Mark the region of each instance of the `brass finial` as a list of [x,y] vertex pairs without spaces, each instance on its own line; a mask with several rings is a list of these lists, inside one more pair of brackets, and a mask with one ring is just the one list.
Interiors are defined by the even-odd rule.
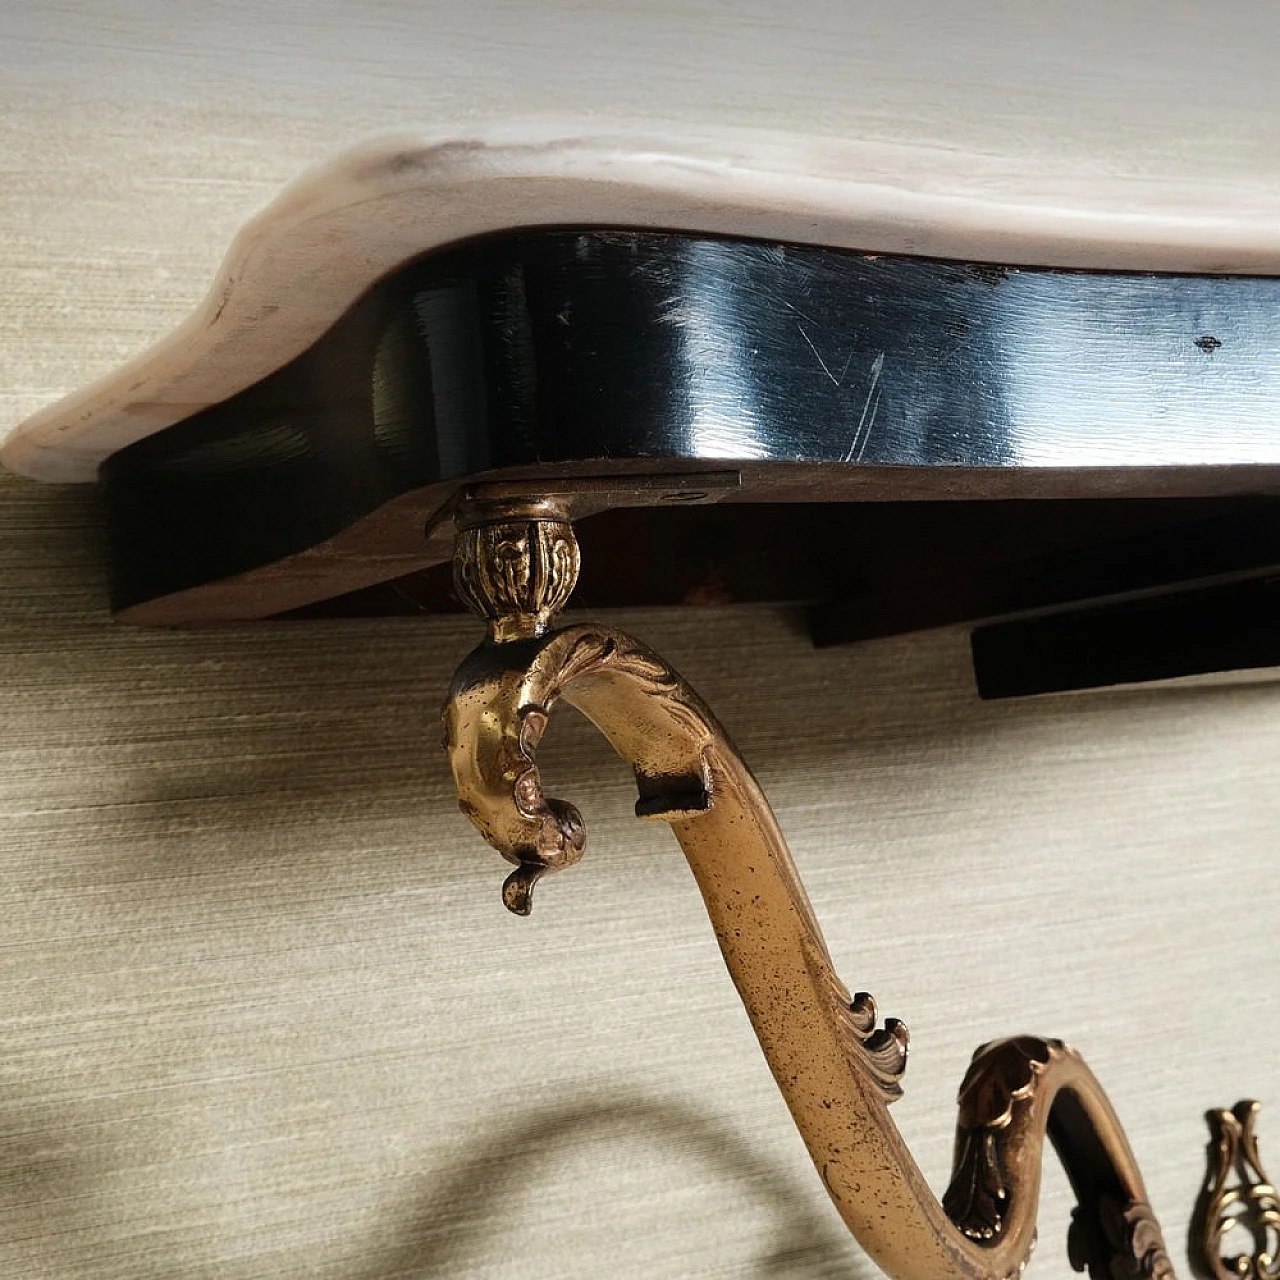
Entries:
[[561,610],[576,586],[580,562],[578,544],[566,511],[546,498],[489,502],[476,500],[465,505],[459,514],[454,559],[454,585],[462,601],[488,624],[491,640],[501,642],[534,638],[545,633],[553,616]]

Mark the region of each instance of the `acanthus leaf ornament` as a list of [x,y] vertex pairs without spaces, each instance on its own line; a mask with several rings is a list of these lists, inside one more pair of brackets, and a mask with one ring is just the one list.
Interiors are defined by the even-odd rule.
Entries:
[[578,543],[563,508],[551,501],[542,501],[475,504],[480,513],[468,521],[465,514],[459,521],[454,562],[454,585],[461,602],[489,624],[491,639],[501,643],[540,636],[571,595],[580,572]]
[[977,1050],[959,1089],[956,1145],[952,1179],[942,1201],[950,1217],[970,1239],[983,1242],[993,1240],[1004,1230],[1012,1195],[1005,1148],[1017,1131],[1018,1112],[1031,1106],[1041,1079],[1054,1057],[1071,1053],[1063,1043],[1023,1035],[983,1045]]
[[[576,807],[544,794],[535,756],[556,702],[565,700],[587,717],[636,772],[639,816],[667,821],[689,861],[725,960],[774,1076],[829,1194],[856,1239],[894,1280],[1009,1280],[1023,1271],[1034,1243],[1042,1155],[1046,1137],[1053,1142],[1079,1200],[1069,1239],[1071,1261],[1097,1280],[1173,1280],[1173,1271],[1135,1159],[1107,1097],[1081,1057],[1059,1041],[1021,1035],[980,1048],[962,1083],[953,1179],[941,1201],[929,1188],[888,1112],[906,1065],[908,1034],[895,1018],[879,1026],[874,1002],[864,991],[852,997],[839,978],[791,855],[764,794],[705,703],[663,660],[625,633],[590,623],[547,632],[539,597],[504,588],[485,597],[491,637],[461,664],[443,710],[445,741],[462,808],[490,844],[516,867],[504,886],[504,903],[526,915],[537,879],[578,861],[585,848],[586,831]],[[537,541],[501,533],[473,535],[474,521],[459,540],[459,557],[467,561]],[[460,582],[534,582],[536,572],[505,565],[460,568]]]

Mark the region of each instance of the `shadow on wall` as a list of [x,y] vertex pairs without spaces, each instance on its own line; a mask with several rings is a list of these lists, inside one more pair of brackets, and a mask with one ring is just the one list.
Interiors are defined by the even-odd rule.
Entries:
[[[5,823],[14,919],[28,903],[34,954],[100,956],[98,987],[134,1000],[137,966],[162,974],[188,943],[209,951],[208,979],[229,988],[244,955],[257,957],[286,996],[303,970],[274,950],[279,939],[320,921],[324,935],[389,966],[390,926],[415,939],[406,967],[450,943],[432,924],[455,880],[469,902],[482,874],[486,909],[502,869],[462,820],[437,746],[436,709],[456,663],[479,636],[468,620],[360,622],[185,633],[143,632],[110,625],[90,503],[0,476],[0,652],[6,676],[0,691],[0,796],[8,810]],[[1184,714],[1190,698],[1229,706],[1235,727],[1273,707],[1276,693],[1213,688],[1170,696],[1141,692],[982,705],[968,687],[964,638],[959,632],[815,653],[778,613],[759,611],[740,627],[732,614],[649,614],[629,621],[703,691],[768,784],[791,789],[793,812],[820,799],[855,843],[866,828],[867,792],[897,822],[907,783],[927,783],[943,829],[986,812],[991,789],[975,785],[997,770],[1014,787],[1035,762],[1054,790],[1067,749],[1087,740],[1090,760],[1125,760],[1137,711],[1144,740],[1163,746],[1179,735],[1200,750],[1201,722]],[[772,1243],[747,1275],[813,1277],[847,1271],[855,1257],[802,1160],[791,1174],[774,1167],[720,1121],[675,1105],[626,1094],[548,1110],[520,1110],[421,1186],[362,1260],[334,1280],[464,1275],[513,1204],[533,1219],[539,1184],[554,1183],[570,1143],[645,1144],[693,1161],[707,1187],[747,1189],[775,1225]],[[547,743],[553,793],[599,790],[628,830],[631,782],[591,728],[569,713]],[[15,1161],[27,1189],[94,1187],[73,1160],[45,1158],[48,1144]],[[120,1079],[145,1080],[154,1050],[125,1051],[119,1036],[86,1044],[83,1060],[118,1062]],[[56,969],[38,1003],[51,993],[73,1010],[92,993],[83,973]],[[258,1051],[234,996],[230,1015],[210,1022],[231,1045]],[[320,1060],[339,1018],[287,1053],[303,1063]],[[13,991],[26,991],[25,952],[14,947]],[[845,786],[860,775],[871,779],[854,812]],[[181,1061],[196,1080],[204,1051],[198,1044]],[[365,999],[355,979],[342,989],[354,1010]],[[64,1052],[60,1080],[83,1061]],[[160,1006],[137,1001],[139,1020]],[[422,899],[394,898],[406,885]],[[354,904],[335,919],[334,902]],[[347,1241],[349,1259],[365,1242]]]
[[[30,776],[10,789],[47,811],[108,808],[134,840],[190,827],[221,838],[220,862],[258,861],[273,837],[287,838],[305,824],[318,852],[332,843],[337,858],[377,825],[402,842],[443,821],[452,866],[472,866],[480,846],[462,822],[438,743],[438,707],[457,663],[480,638],[479,624],[464,618],[298,623],[185,632],[142,631],[114,624],[107,617],[100,516],[83,490],[54,490],[0,474],[0,654],[6,674],[0,702],[12,749],[31,759]],[[1257,688],[1115,692],[989,704],[973,693],[964,633],[959,629],[834,650],[814,650],[783,611],[658,611],[616,619],[670,659],[708,701],[768,788],[796,780],[837,802],[851,777],[894,771],[898,792],[927,786],[935,806],[964,814],[986,775],[997,771],[1011,788],[1022,784],[1007,762],[1051,757],[1072,744],[1087,742],[1090,756],[1127,753],[1136,711],[1147,740],[1158,743],[1199,731],[1185,713],[1190,701],[1207,698],[1257,710]],[[623,822],[631,804],[629,771],[572,712],[565,710],[539,752],[552,795],[627,794],[616,816]]]
[[[746,1192],[771,1224],[769,1248],[740,1275],[751,1280],[809,1280],[879,1274],[846,1237],[836,1216],[817,1191],[808,1167],[782,1168],[763,1158],[728,1123],[682,1104],[630,1094],[616,1094],[573,1105],[536,1111],[474,1143],[468,1154],[452,1161],[449,1174],[425,1181],[417,1196],[422,1205],[407,1235],[384,1248],[343,1280],[448,1280],[467,1273],[485,1237],[499,1226],[517,1232],[519,1221],[538,1215],[539,1182],[548,1177],[571,1144],[620,1145],[638,1138],[661,1151],[669,1161],[676,1154],[700,1170],[699,1184],[722,1193],[726,1186]],[[552,1274],[556,1260],[548,1257],[542,1267],[526,1259],[534,1274]],[[590,1186],[575,1191],[584,1206],[597,1194]],[[608,1204],[590,1206],[607,1219]],[[744,1206],[736,1212],[740,1220],[749,1210]],[[659,1220],[652,1227],[660,1233],[665,1223]]]

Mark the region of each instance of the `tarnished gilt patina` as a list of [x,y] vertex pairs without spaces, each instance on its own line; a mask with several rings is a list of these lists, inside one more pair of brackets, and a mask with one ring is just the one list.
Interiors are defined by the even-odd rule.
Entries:
[[457,547],[458,587],[489,624],[489,638],[461,664],[444,708],[445,742],[464,812],[514,869],[504,885],[504,903],[517,914],[528,914],[539,877],[577,862],[585,848],[585,824],[572,804],[544,795],[535,756],[553,707],[561,698],[582,712],[636,770],[639,816],[669,823],[691,866],[732,978],[824,1185],[852,1233],[886,1273],[898,1280],[1004,1280],[1023,1271],[1033,1246],[1045,1136],[1063,1161],[1079,1201],[1067,1242],[1072,1264],[1100,1280],[1174,1275],[1134,1157],[1106,1095],[1080,1056],[1060,1042],[1025,1035],[980,1047],[962,1084],[952,1183],[940,1201],[930,1189],[889,1114],[907,1061],[908,1030],[894,1018],[880,1024],[870,995],[851,995],[839,978],[777,822],[758,784],[703,701],[663,660],[623,632],[589,623],[549,632],[549,617],[567,597],[577,560],[571,528],[552,505],[491,505],[468,513]]
[[476,503],[463,507],[458,516],[454,564],[454,587],[463,603],[487,622],[491,639],[501,644],[544,634],[552,617],[563,607],[574,589],[579,573],[579,548],[563,506],[547,498],[494,504]]
[[[1214,1110],[1207,1115],[1212,1133],[1209,1168],[1192,1228],[1192,1250],[1195,1272],[1208,1280],[1280,1280],[1280,1195],[1263,1168],[1256,1131],[1259,1103],[1245,1099],[1230,1110]],[[1229,1237],[1249,1242],[1246,1252],[1227,1253]]]

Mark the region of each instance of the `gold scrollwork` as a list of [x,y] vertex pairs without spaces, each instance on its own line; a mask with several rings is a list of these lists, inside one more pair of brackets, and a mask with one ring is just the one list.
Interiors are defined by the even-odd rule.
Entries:
[[[661,658],[621,631],[587,624],[538,635],[521,624],[508,639],[496,634],[461,664],[443,710],[446,746],[463,810],[493,847],[515,866],[502,891],[508,909],[527,915],[538,878],[576,862],[585,850],[586,828],[576,807],[544,794],[535,756],[556,702],[567,701],[589,719],[636,772],[639,816],[667,821],[687,857],[724,957],[770,1067],[827,1190],[850,1230],[882,1269],[897,1280],[1007,1280],[1022,1273],[1034,1242],[1043,1146],[1050,1139],[1066,1168],[1079,1202],[1068,1241],[1072,1264],[1099,1280],[1172,1280],[1173,1271],[1138,1168],[1114,1111],[1082,1058],[1060,1042],[1024,1035],[980,1048],[961,1086],[953,1179],[941,1202],[930,1190],[888,1111],[900,1092],[908,1045],[907,1028],[893,1018],[878,1026],[874,1001],[864,992],[852,997],[839,977],[787,846],[763,791],[704,702]],[[476,581],[526,582],[535,569],[496,565],[503,547],[536,545],[497,530],[480,538],[462,534],[459,558]],[[545,599],[502,588],[525,619],[541,616]]]
[[[1192,1227],[1192,1250],[1196,1273],[1210,1280],[1280,1280],[1280,1196],[1264,1170],[1259,1151],[1256,1127],[1259,1103],[1245,1099],[1230,1110],[1214,1110],[1207,1114],[1211,1130],[1210,1164]],[[1229,1254],[1224,1251],[1231,1234],[1250,1236],[1252,1248],[1247,1252]]]
[[956,1146],[951,1183],[943,1197],[943,1207],[968,1238],[981,1242],[992,1241],[1002,1232],[1011,1208],[1013,1190],[1004,1149],[1009,1135],[1014,1129],[1015,1112],[1031,1105],[1042,1079],[1055,1058],[1073,1053],[1060,1041],[1020,1035],[979,1047],[959,1089]]

